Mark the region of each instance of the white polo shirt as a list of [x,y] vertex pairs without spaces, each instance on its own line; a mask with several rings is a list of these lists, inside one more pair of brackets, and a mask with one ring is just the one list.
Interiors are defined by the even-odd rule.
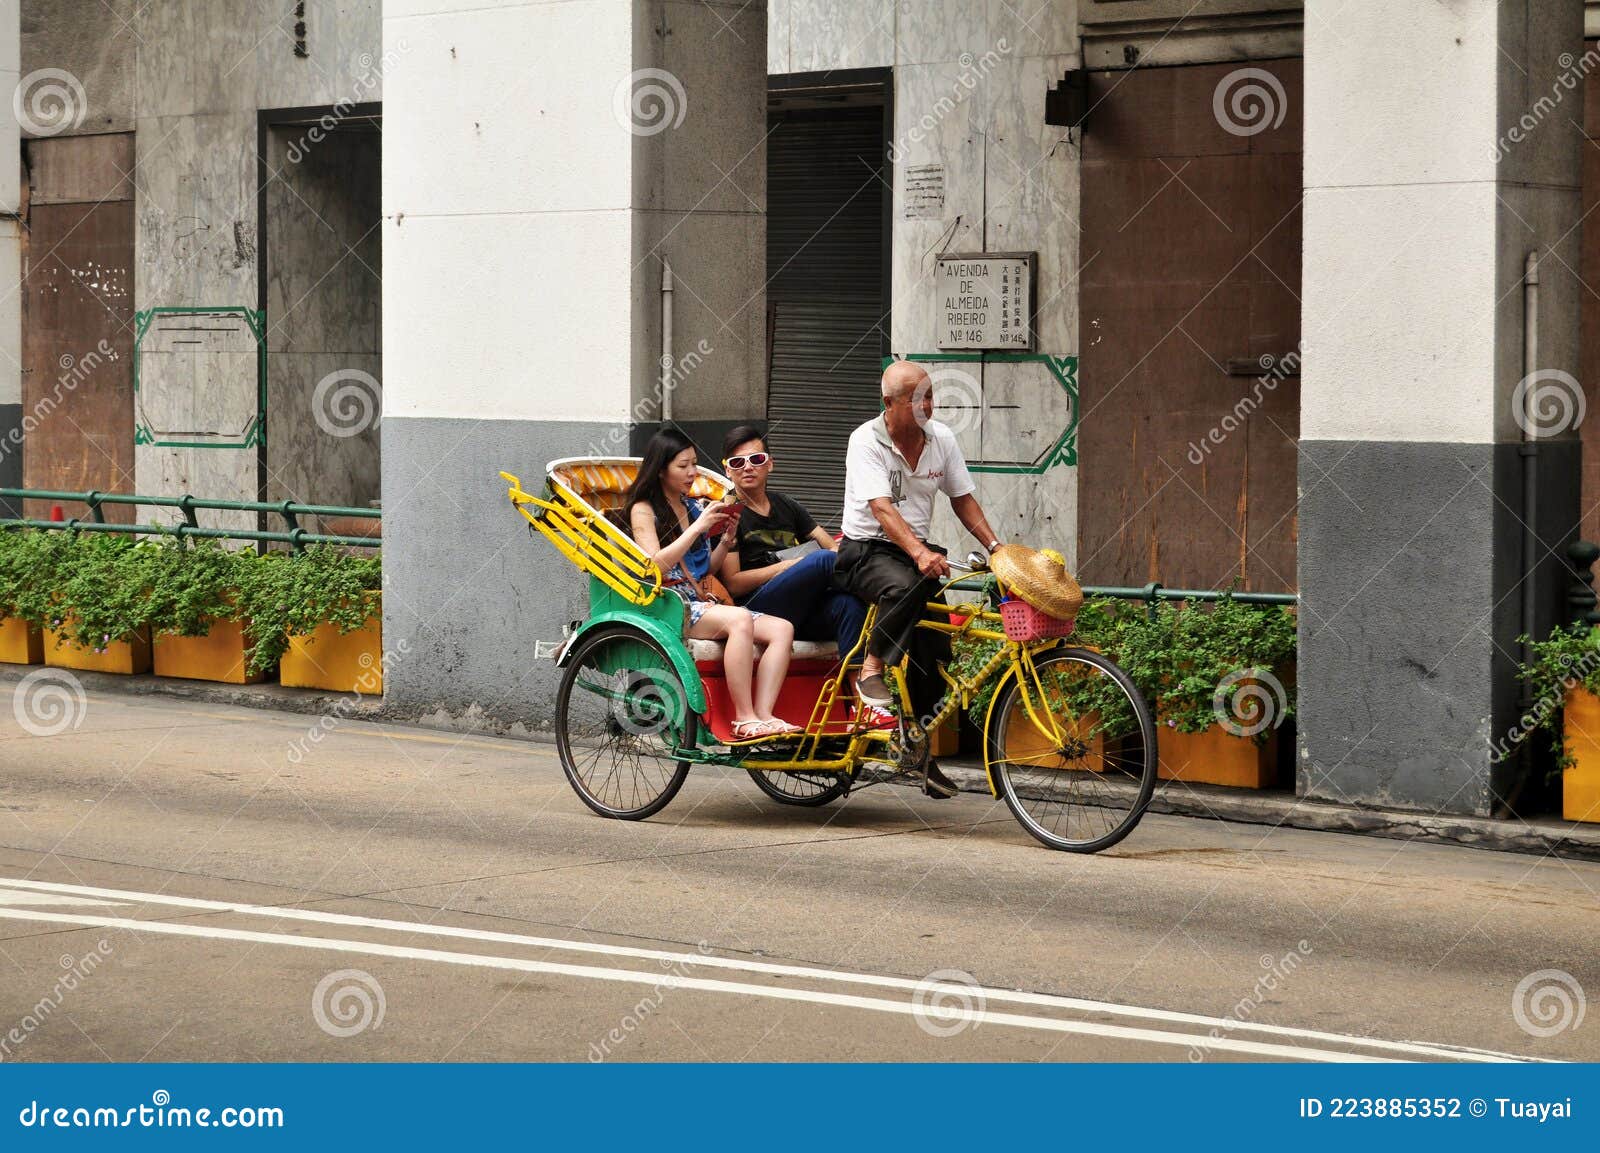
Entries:
[[873,498],[890,497],[916,537],[926,540],[929,535],[936,492],[942,491],[953,500],[976,490],[954,433],[943,423],[930,419],[923,428],[925,443],[914,470],[894,445],[883,415],[856,428],[849,439],[842,529],[846,539],[863,540],[887,538],[868,504]]

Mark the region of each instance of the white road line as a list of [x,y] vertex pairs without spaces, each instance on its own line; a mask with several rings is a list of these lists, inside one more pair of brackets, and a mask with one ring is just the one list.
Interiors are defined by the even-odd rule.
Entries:
[[[912,1003],[852,995],[647,972],[455,952],[369,942],[241,930],[189,923],[183,924],[81,914],[58,914],[0,907],[0,918],[115,929],[134,932],[236,941],[581,978],[769,998],[933,1018],[940,1022],[966,1021],[1189,1048],[1200,1047],[1268,1059],[1337,1062],[1389,1062],[1389,1058],[1345,1052],[1196,1035],[1099,1023],[941,1006],[937,1011],[922,1009]],[[973,990],[964,986],[952,986],[971,996]]]
[[[1506,1062],[1545,1060],[1485,1049],[1371,1038],[1054,995],[981,986],[931,984],[903,978],[822,968],[515,934],[445,925],[366,917],[315,910],[218,901],[21,879],[0,879],[0,886],[198,910],[417,934],[510,945],[650,960],[681,966],[726,969],[777,976],[839,982],[906,991],[947,992],[969,996],[979,992],[986,1000],[1200,1027],[1221,1033],[1250,1032],[1289,1039],[1356,1047],[1400,1054],[1412,1059]],[[1199,1039],[1209,1046],[1218,1045],[1207,1036]]]
[[39,892],[10,889],[0,886],[0,906],[97,906],[108,907],[120,905],[121,902],[109,899],[76,897]]

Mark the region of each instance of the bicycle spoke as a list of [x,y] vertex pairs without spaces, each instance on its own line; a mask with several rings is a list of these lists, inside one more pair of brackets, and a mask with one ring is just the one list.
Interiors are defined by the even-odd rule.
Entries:
[[1140,743],[1154,736],[1144,701],[1101,665],[1110,663],[1077,650],[1060,650],[1036,661],[1036,677],[1007,684],[993,719],[991,764],[1009,807],[1031,833],[1053,847],[1091,851],[1121,838],[1141,816],[1154,780],[1154,758],[1142,758],[1133,773],[1105,716],[1127,717],[1137,723]]
[[609,816],[640,817],[654,812],[677,791],[688,766],[676,756],[676,743],[692,744],[692,718],[685,715],[686,697],[668,659],[654,644],[628,631],[594,637],[580,648],[558,695],[557,747],[570,782],[588,804]]

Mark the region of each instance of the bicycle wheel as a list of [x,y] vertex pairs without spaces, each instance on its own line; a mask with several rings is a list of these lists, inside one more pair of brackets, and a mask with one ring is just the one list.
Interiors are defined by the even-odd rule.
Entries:
[[1020,682],[1015,676],[1005,683],[991,713],[987,736],[991,763],[999,789],[1012,813],[1031,835],[1052,849],[1094,853],[1118,843],[1137,825],[1150,801],[1157,775],[1156,726],[1147,702],[1127,674],[1108,658],[1083,648],[1054,649],[1033,659],[1044,697],[1042,710],[1038,689],[1029,682],[1026,695],[1043,720],[1047,711],[1060,739],[1051,740],[1030,718]]
[[583,639],[571,657],[558,691],[556,715],[557,748],[564,772],[578,795],[592,810],[611,818],[637,820],[654,815],[676,795],[688,774],[689,762],[675,757],[675,750],[694,747],[698,717],[689,709],[683,685],[664,649],[641,633],[629,628],[608,628]]
[[848,776],[842,773],[796,771],[748,770],[755,784],[772,799],[782,804],[805,807],[821,807],[847,794],[851,785]]

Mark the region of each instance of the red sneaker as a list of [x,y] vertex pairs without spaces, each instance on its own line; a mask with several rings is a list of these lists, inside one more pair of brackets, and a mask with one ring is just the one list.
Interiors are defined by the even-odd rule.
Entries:
[[868,702],[858,702],[851,712],[851,722],[866,730],[893,730],[898,728],[898,718],[892,710]]

